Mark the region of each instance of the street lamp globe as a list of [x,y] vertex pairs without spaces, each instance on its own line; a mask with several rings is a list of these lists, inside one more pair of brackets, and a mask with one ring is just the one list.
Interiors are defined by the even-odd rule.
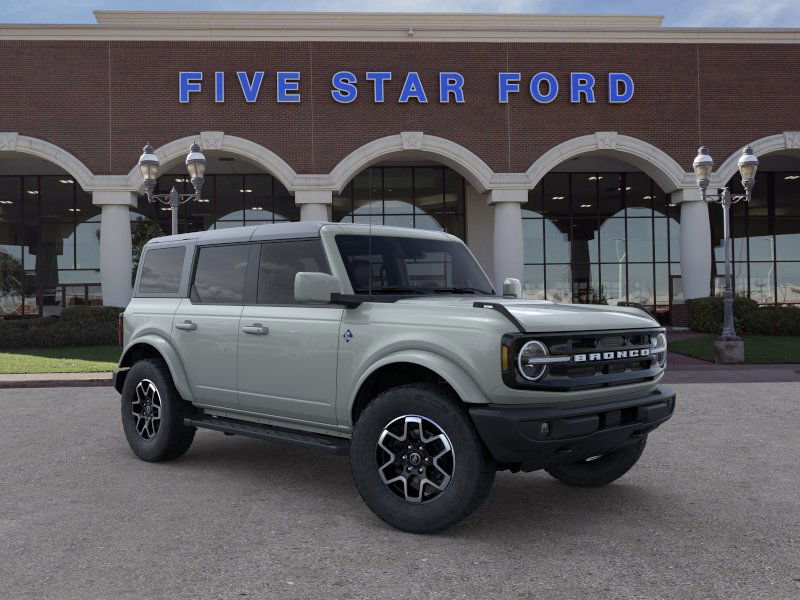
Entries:
[[710,179],[713,168],[713,160],[709,154],[708,148],[703,146],[698,149],[698,154],[693,162],[693,167],[698,184],[704,196],[710,182]]
[[206,159],[200,147],[197,143],[193,143],[187,156],[185,161],[187,169],[191,178],[191,182],[198,196],[201,194],[203,184],[206,165]]
[[145,186],[149,190],[154,189],[159,170],[160,162],[158,158],[155,154],[154,148],[148,143],[143,149],[143,153],[140,157],[139,162],[139,166]]
[[738,162],[738,168],[741,176],[743,188],[749,193],[754,185],[756,173],[759,162],[757,158],[753,153],[753,148],[749,145],[744,148],[744,150]]
[[206,163],[206,159],[199,145],[193,142],[188,153],[185,161],[188,172],[192,178],[200,178],[204,177]]

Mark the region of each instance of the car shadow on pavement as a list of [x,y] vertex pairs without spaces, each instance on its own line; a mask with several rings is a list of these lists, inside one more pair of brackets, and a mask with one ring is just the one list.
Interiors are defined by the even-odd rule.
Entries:
[[[498,472],[494,486],[483,506],[471,517],[439,535],[467,539],[497,538],[504,536],[514,539],[550,531],[554,534],[582,537],[589,531],[606,527],[623,527],[639,522],[653,524],[656,520],[669,527],[669,512],[680,509],[681,500],[662,486],[655,489],[639,480],[634,469],[629,475],[610,485],[595,489],[574,488],[558,482],[542,471],[516,474]],[[353,520],[348,524],[384,534],[397,531],[376,519],[361,501],[351,478],[348,457],[329,455],[315,450],[238,437],[223,436],[214,432],[201,432],[189,452],[181,459],[162,465],[184,472],[191,471],[194,477],[223,484],[229,491],[244,488],[279,503],[290,497],[295,504],[313,511],[321,505],[338,519]]]

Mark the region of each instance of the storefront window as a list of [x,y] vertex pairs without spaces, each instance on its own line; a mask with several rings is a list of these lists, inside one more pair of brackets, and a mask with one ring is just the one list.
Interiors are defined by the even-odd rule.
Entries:
[[0,318],[57,314],[66,305],[100,303],[99,244],[99,208],[91,204],[91,195],[84,192],[70,176],[0,176]]
[[[749,203],[741,202],[735,205],[732,214],[732,261],[734,288],[736,293],[750,298],[762,304],[799,304],[800,298],[796,266],[800,260],[800,172],[780,172],[760,171],[757,176],[752,199]],[[724,253],[722,219],[722,211],[717,205],[709,205],[711,213],[712,245],[716,262],[713,266],[714,292],[721,295],[724,285]],[[729,183],[732,193],[741,193],[741,184],[737,175]]]
[[529,194],[528,202],[522,208],[525,251],[524,295],[528,298],[545,298],[560,302],[615,304],[619,302],[638,302],[657,312],[668,312],[674,298],[671,272],[679,272],[679,212],[670,204],[669,197],[644,173],[582,172],[578,173],[549,173]]
[[438,166],[426,167],[411,166],[407,167],[371,167],[356,175],[340,194],[334,195],[332,211],[334,221],[353,223],[365,223],[444,231],[465,239],[465,183],[463,177],[448,168]]

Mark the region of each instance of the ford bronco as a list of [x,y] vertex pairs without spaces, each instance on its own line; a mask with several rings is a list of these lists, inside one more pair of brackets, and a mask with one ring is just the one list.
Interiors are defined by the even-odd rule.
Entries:
[[242,227],[155,238],[145,245],[136,277],[133,299],[120,317],[123,351],[113,382],[121,397],[121,414],[126,438],[135,455],[148,462],[178,458],[188,450],[198,428],[312,447],[350,457],[353,480],[364,501],[379,518],[402,530],[421,533],[441,530],[465,518],[485,500],[498,470],[531,471],[542,469],[565,484],[584,487],[603,486],[623,476],[640,459],[650,433],[674,414],[675,393],[659,385],[667,360],[666,333],[650,315],[634,307],[561,304],[520,299],[518,280],[508,279],[500,296],[462,240],[442,232],[338,223],[301,222]]

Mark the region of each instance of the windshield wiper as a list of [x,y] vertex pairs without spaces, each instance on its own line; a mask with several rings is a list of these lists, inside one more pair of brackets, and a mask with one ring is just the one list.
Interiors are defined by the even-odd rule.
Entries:
[[361,288],[355,290],[355,294],[369,294],[370,292],[373,294],[423,294],[424,292],[416,288],[404,286],[387,286],[385,287],[372,288],[372,290]]
[[491,295],[491,293],[484,290],[479,289],[470,287],[442,287],[433,289],[434,292],[439,293],[467,294],[472,294]]

